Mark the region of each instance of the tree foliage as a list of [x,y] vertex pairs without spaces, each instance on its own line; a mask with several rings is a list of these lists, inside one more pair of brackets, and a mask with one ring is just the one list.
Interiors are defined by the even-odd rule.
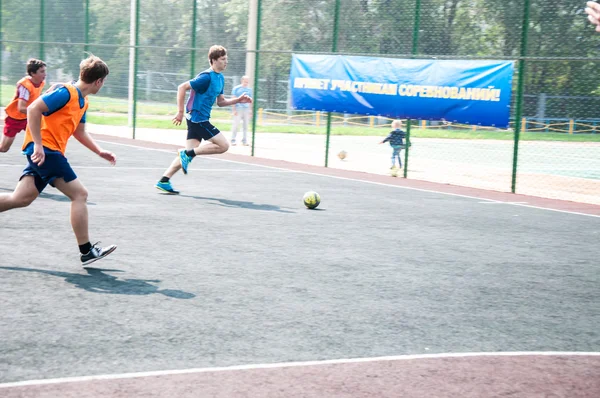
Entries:
[[[463,58],[475,56],[516,58],[521,54],[525,0],[421,0],[419,29],[415,29],[415,15],[417,0],[340,0],[339,26],[337,38],[337,51],[346,54],[364,54],[409,57],[415,44],[418,56]],[[237,76],[244,73],[245,51],[248,34],[248,0],[197,0],[197,16],[195,26],[192,21],[194,0],[144,0],[140,2],[139,35],[141,47],[138,58],[140,70],[151,70],[187,76],[192,75],[192,37],[196,37],[195,72],[208,68],[206,53],[211,44],[222,44],[230,50],[230,65],[227,72]],[[600,34],[596,34],[583,15],[584,0],[531,0],[526,55],[534,57],[553,57],[557,60],[531,60],[527,62],[525,80],[526,94],[585,97],[598,96],[600,92],[597,74],[600,64]],[[52,68],[76,75],[79,59],[84,55],[82,43],[85,36],[85,0],[3,0],[2,5],[2,28],[5,54],[10,61],[2,70],[12,78],[22,75],[23,64],[27,58],[39,55],[40,44],[15,41],[41,41],[63,43],[45,45],[45,57]],[[291,52],[333,52],[335,0],[262,0],[262,7],[260,76],[268,81],[287,79]],[[105,58],[111,67],[111,79],[126,87],[128,77],[131,0],[89,0],[89,50]],[[566,116],[582,115],[598,117],[598,102],[586,109],[585,103],[564,104],[557,110]],[[44,33],[40,30],[42,2],[44,6]],[[266,90],[280,90],[275,85]],[[529,108],[526,112],[535,113],[535,109]],[[574,57],[583,59],[567,60]]]

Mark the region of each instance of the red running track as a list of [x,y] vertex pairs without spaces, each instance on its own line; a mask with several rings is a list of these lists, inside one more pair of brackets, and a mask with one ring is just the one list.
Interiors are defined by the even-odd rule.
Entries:
[[0,395],[4,398],[41,397],[80,398],[103,397],[159,397],[163,398],[178,397],[351,397],[355,398],[364,397],[545,397],[600,398],[600,353],[492,353],[488,354],[447,354],[364,359],[215,368],[86,377],[6,384],[0,384]]

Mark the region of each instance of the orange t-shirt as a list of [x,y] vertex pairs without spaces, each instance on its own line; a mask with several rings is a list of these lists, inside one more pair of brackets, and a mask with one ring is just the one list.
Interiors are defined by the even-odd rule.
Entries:
[[[60,109],[47,116],[42,115],[41,122],[41,129],[42,145],[49,149],[59,151],[64,155],[69,138],[73,135],[88,107],[88,101],[85,97],[83,108],[80,104],[79,99],[80,98],[79,91],[73,84],[64,84],[64,87],[69,91],[70,97],[69,101]],[[33,141],[29,124],[26,129],[26,133],[22,149],[25,149],[27,145]]]
[[19,111],[18,106],[19,97],[18,90],[18,86],[20,85],[24,87],[28,90],[30,94],[26,106],[28,106],[40,96],[45,83],[46,82],[42,82],[37,88],[33,83],[29,77],[25,77],[17,82],[17,92],[11,102],[6,106],[5,111],[6,115],[16,120],[27,120],[27,114]]

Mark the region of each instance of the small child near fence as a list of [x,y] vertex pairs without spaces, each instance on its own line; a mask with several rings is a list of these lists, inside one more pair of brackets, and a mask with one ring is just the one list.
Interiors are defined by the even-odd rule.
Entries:
[[[402,124],[402,120],[394,120],[391,125],[393,129],[386,138],[382,140],[379,144],[382,144],[388,141],[393,150],[391,160],[391,169],[395,169],[396,159],[398,160],[399,168],[402,168],[402,163],[400,153],[402,149],[407,147],[404,143],[404,139],[407,133],[401,130]],[[407,141],[407,145],[411,145]]]

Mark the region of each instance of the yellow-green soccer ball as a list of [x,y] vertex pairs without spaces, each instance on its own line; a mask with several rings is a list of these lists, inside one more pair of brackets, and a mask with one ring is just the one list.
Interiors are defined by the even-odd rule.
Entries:
[[320,196],[317,192],[311,191],[304,193],[303,201],[305,206],[309,209],[314,209],[319,206],[320,202]]

